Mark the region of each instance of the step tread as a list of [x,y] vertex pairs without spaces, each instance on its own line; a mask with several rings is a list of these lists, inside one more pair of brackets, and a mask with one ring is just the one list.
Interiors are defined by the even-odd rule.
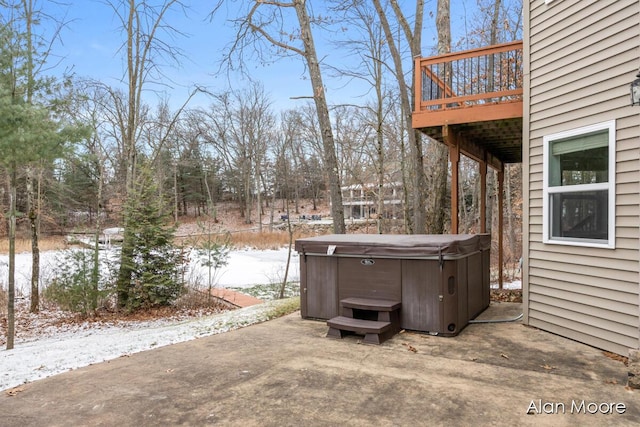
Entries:
[[342,306],[348,308],[352,308],[365,310],[380,311],[393,311],[399,309],[401,306],[401,302],[397,301],[385,300],[380,299],[364,298],[351,297],[340,300]]
[[385,321],[378,321],[358,319],[342,316],[337,316],[327,321],[327,325],[335,329],[348,330],[353,332],[372,333],[381,333],[390,329],[392,325],[391,322]]

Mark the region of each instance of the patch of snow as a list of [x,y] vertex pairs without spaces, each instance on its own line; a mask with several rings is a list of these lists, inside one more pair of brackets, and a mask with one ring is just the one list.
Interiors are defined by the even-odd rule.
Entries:
[[[91,324],[43,330],[36,337],[16,338],[13,350],[0,349],[0,391],[28,382],[87,365],[162,346],[220,333],[266,320],[268,314],[279,301],[265,303],[217,315],[185,320],[161,320],[113,324]],[[217,273],[219,287],[248,288],[258,284],[269,284],[281,281],[287,259],[287,249],[269,250],[244,250],[231,250],[228,264]],[[31,253],[16,254],[16,296],[26,298],[30,295]],[[42,287],[53,278],[60,262],[61,251],[47,251],[41,253]],[[187,278],[207,278],[207,270],[199,265],[192,254]],[[299,281],[299,255],[293,250],[289,273],[289,281]],[[0,256],[0,287],[6,289],[6,279],[8,275],[8,255]],[[112,249],[99,252],[102,259],[117,260],[117,252]]]
[[[231,251],[227,265],[219,270],[216,275],[217,280],[216,284],[221,287],[248,288],[256,285],[276,283],[282,280],[287,260],[288,250],[285,248],[274,250],[256,250],[244,249]],[[16,254],[16,295],[20,297],[28,297],[30,293],[30,282],[32,257],[31,253]],[[43,289],[55,275],[56,270],[60,263],[62,251],[45,251],[40,254],[41,278],[41,289]],[[192,251],[186,277],[195,280],[199,280],[204,285],[209,272],[197,262],[196,256]],[[299,281],[299,257],[297,252],[292,251],[291,262],[289,268],[288,281]],[[0,288],[6,289],[6,280],[8,276],[8,255],[0,255]],[[101,260],[117,261],[117,249],[112,249],[100,251]]]
[[[522,289],[522,284],[520,280],[514,280],[510,282],[503,282],[503,289],[516,290]],[[490,285],[492,290],[493,289],[498,289],[499,286],[498,283],[493,283]]]
[[113,359],[134,353],[229,331],[267,320],[271,312],[280,304],[286,304],[288,300],[278,300],[210,316],[180,321],[157,320],[116,325],[104,324],[93,324],[85,329],[81,327],[70,330],[60,330],[22,341],[17,339],[13,350],[0,349],[0,390],[6,390],[22,384],[88,365]]
[[[284,273],[287,258],[288,250],[285,248],[274,250],[233,250],[230,254],[228,265],[222,268],[218,275],[218,285],[222,287],[247,288],[255,285],[264,284],[277,283],[281,281]],[[297,252],[292,251],[291,263],[289,267],[288,281],[299,281],[299,257]],[[206,274],[206,268],[200,268],[200,274]]]

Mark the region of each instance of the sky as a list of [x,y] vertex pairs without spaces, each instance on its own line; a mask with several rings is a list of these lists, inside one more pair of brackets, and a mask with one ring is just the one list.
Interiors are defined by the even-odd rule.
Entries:
[[[163,95],[175,109],[186,100],[189,92],[196,84],[216,93],[244,87],[249,83],[236,73],[230,76],[219,67],[223,52],[234,40],[236,31],[231,20],[239,14],[239,8],[251,4],[253,0],[222,0],[222,5],[212,17],[211,13],[218,0],[182,0],[188,7],[185,13],[175,11],[168,16],[167,22],[184,34],[166,41],[182,50],[184,55],[176,66],[162,68],[174,82],[164,82],[171,86],[162,88],[167,93]],[[36,4],[45,9],[46,13],[66,24],[52,51],[59,62],[51,72],[55,75],[71,70],[79,77],[99,80],[111,86],[122,85],[125,53],[122,49],[124,38],[119,21],[108,3],[118,3],[123,0],[36,0]],[[252,75],[262,82],[276,109],[296,108],[305,102],[310,102],[311,86],[302,58],[274,58],[268,65],[254,61],[247,66]],[[356,67],[354,55],[336,46],[335,41],[351,31],[347,25],[336,32],[322,31],[314,26],[314,36],[319,59],[324,63],[339,67]],[[325,68],[323,76],[329,104],[363,104],[368,89],[357,81],[334,78]],[[478,2],[486,3],[492,0],[451,0],[451,25],[454,46],[477,19]],[[422,41],[422,52],[426,57],[433,52],[437,43],[435,24],[436,0],[426,0]],[[326,2],[322,0],[308,0],[315,13],[329,15],[324,9]],[[211,99],[205,95],[200,95],[191,101],[191,106],[207,106]],[[413,2],[400,1],[409,16],[413,11]],[[159,99],[150,93],[145,100],[153,106]],[[503,0],[503,4],[518,3],[519,0]],[[146,0],[157,4],[163,0]]]
[[[170,42],[180,47],[185,54],[177,67],[163,69],[174,81],[171,88],[165,88],[171,105],[178,106],[187,98],[188,90],[196,84],[206,87],[214,93],[243,86],[248,83],[235,74],[230,77],[224,71],[219,71],[222,52],[234,39],[235,31],[231,22],[241,1],[224,1],[212,19],[210,15],[215,1],[195,0],[185,0],[190,7],[186,15],[177,12],[170,16],[170,23],[185,34]],[[119,23],[106,0],[67,0],[68,7],[56,7],[54,15],[68,23],[61,34],[61,42],[56,45],[54,51],[60,62],[56,68],[57,72],[72,70],[78,77],[89,77],[114,86],[121,84],[123,73],[123,53],[120,49],[124,39]],[[250,72],[261,80],[275,107],[280,109],[295,108],[308,100],[292,99],[311,95],[311,88],[302,59],[296,58],[283,58],[266,65],[253,64]],[[349,103],[361,103],[367,88],[353,81],[338,80],[326,73],[323,77],[327,90],[327,97],[330,104]],[[315,30],[314,34],[319,58],[329,64],[348,67],[353,60],[352,56],[336,48],[331,39],[334,35]],[[476,1],[452,0],[452,28],[454,32],[464,28],[475,7]],[[435,19],[429,12],[435,10],[436,0],[427,0],[423,38],[423,51],[428,52],[436,45]],[[210,98],[203,95],[192,100],[191,105],[207,106]],[[312,4],[317,8],[324,3],[316,1]],[[49,8],[47,1],[41,0],[40,4]],[[152,104],[158,98],[149,96]]]
[[[234,17],[229,5],[223,5],[212,19],[210,15],[214,1],[188,1],[191,5],[186,16],[178,12],[171,16],[171,24],[185,34],[177,37],[174,42],[185,53],[178,66],[165,67],[164,71],[175,81],[169,91],[173,105],[180,105],[195,84],[206,87],[213,92],[222,92],[231,86],[240,87],[248,83],[236,73],[230,76],[220,66],[223,50],[234,40],[235,30],[228,20]],[[123,74],[123,54],[120,50],[124,37],[112,9],[101,0],[71,0],[73,6],[68,9],[66,19],[70,22],[62,35],[63,45],[58,48],[63,60],[60,65],[67,69],[72,69],[76,75],[95,78],[116,86],[121,82]],[[290,98],[309,96],[311,92],[302,62],[298,59],[284,58],[265,66],[255,65],[250,72],[263,81],[266,90],[277,105],[292,108],[302,101],[295,101]],[[194,100],[197,104],[208,103],[207,97],[203,96]]]

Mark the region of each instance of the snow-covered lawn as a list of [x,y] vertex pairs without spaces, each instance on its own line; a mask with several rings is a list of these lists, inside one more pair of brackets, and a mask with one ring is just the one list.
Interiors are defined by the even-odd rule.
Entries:
[[27,340],[17,340],[14,350],[0,350],[0,390],[10,389],[22,384],[77,368],[154,348],[225,332],[270,319],[273,311],[280,305],[292,303],[287,300],[277,300],[216,315],[182,320],[160,320],[111,324],[89,323],[82,325],[75,324],[49,331]]
[[[256,250],[247,248],[234,250],[230,252],[227,265],[223,267],[216,273],[217,285],[221,287],[247,288],[260,284],[281,283],[284,274],[288,252],[286,248],[271,250]],[[16,296],[28,296],[30,292],[31,265],[32,259],[31,253],[16,254]],[[62,251],[41,252],[41,288],[55,276],[56,269],[61,263]],[[188,270],[186,274],[187,281],[198,281],[202,284],[206,284],[208,280],[208,270],[199,263],[197,253],[193,252],[189,256]],[[299,281],[299,258],[297,252],[292,251],[291,263],[289,268],[288,281]],[[6,289],[6,280],[8,276],[8,256],[0,254],[0,288]],[[117,258],[117,254],[113,251],[101,251],[101,258]]]

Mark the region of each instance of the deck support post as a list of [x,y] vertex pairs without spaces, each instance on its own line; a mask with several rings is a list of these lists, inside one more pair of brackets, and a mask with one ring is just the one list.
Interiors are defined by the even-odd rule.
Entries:
[[459,192],[459,173],[460,151],[460,147],[454,131],[446,125],[443,128],[443,135],[445,142],[449,148],[449,157],[451,165],[451,234],[459,234],[459,212],[458,208]]
[[487,233],[486,215],[487,203],[486,178],[487,174],[487,162],[483,160],[484,161],[479,162],[480,184],[480,233]]
[[499,289],[503,290],[503,259],[504,255],[503,250],[503,241],[504,211],[503,207],[504,203],[504,165],[498,172],[498,223],[498,263],[499,261],[498,272],[499,276],[498,279]]

